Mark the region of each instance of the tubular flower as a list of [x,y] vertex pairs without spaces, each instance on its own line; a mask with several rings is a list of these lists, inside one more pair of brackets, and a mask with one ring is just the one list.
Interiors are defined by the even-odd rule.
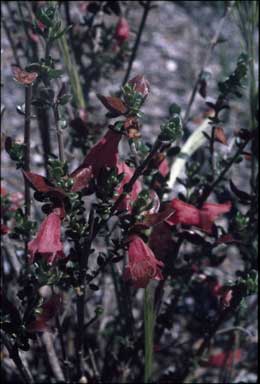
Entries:
[[[141,184],[139,180],[137,180],[134,184],[131,192],[128,194],[126,196],[119,206],[119,210],[126,210],[131,211],[131,203],[132,203],[136,200],[138,196],[141,191]],[[134,170],[128,166],[127,165],[126,163],[122,162],[118,162],[117,167],[118,173],[124,173],[124,177],[117,190],[118,195],[119,195],[123,192],[123,188],[125,184],[129,182],[134,173]]]
[[124,276],[126,280],[130,280],[136,288],[145,288],[151,279],[162,280],[163,278],[160,268],[164,265],[161,261],[157,260],[153,252],[144,242],[140,237],[136,235],[132,235],[129,239],[128,257],[129,261],[126,267]]
[[45,219],[42,223],[38,232],[36,238],[29,242],[28,246],[29,254],[29,262],[32,263],[34,262],[35,254],[40,254],[50,265],[57,260],[64,257],[63,249],[63,245],[60,238],[61,236],[61,221],[60,216],[53,212],[52,211]]
[[202,208],[200,209],[197,208],[178,199],[173,199],[171,203],[172,208],[176,211],[167,220],[167,222],[172,225],[180,224],[189,225],[195,226],[200,228],[204,231],[208,233],[212,233],[212,227],[215,220],[221,215],[230,211],[231,207],[231,202],[227,202],[223,204],[219,204],[207,203],[203,204]]
[[129,39],[130,31],[128,22],[125,18],[121,17],[116,25],[115,34],[114,36],[119,46],[120,46],[126,41]]
[[114,167],[117,165],[118,157],[118,145],[122,135],[111,130],[109,130],[98,142],[90,151],[84,160],[83,164],[71,174],[72,177],[83,168],[92,167],[92,170],[94,177],[97,177],[102,168],[107,167]]

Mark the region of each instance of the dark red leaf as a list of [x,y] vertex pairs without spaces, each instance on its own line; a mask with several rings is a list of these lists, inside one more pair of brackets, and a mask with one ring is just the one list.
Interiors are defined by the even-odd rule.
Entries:
[[66,196],[65,195],[64,191],[60,188],[54,186],[44,177],[40,175],[30,172],[23,171],[24,176],[29,183],[32,188],[38,192],[46,193],[50,193],[54,195],[59,198],[63,198]]
[[127,108],[123,102],[119,98],[111,96],[107,97],[103,96],[104,95],[97,94],[97,96],[104,106],[111,112],[115,114],[115,112],[118,116],[123,115],[127,112]]
[[36,72],[28,72],[24,70],[17,66],[12,66],[12,72],[14,76],[14,79],[21,84],[26,85],[30,85],[38,77],[38,73]]
[[224,131],[222,127],[215,127],[214,134],[214,136],[215,140],[225,145],[229,144],[227,143],[227,139],[225,135]]

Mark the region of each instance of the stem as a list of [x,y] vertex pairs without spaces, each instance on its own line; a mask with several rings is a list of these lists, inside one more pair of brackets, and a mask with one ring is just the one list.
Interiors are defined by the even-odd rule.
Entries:
[[148,285],[145,289],[144,294],[144,323],[145,343],[144,348],[145,356],[144,379],[144,383],[148,383],[150,379],[152,374],[153,362],[153,346],[154,324],[154,311],[152,302],[151,297],[149,292],[149,288]]
[[77,108],[81,108],[86,109],[86,105],[82,88],[77,67],[75,63],[74,57],[72,56],[72,52],[69,48],[65,35],[64,35],[59,39],[58,40],[58,45],[61,53],[63,57],[65,66],[71,81],[71,86],[73,94]]
[[211,132],[210,149],[210,159],[211,169],[213,180],[215,177],[215,163],[214,152],[215,134],[216,126],[214,125],[213,124]]
[[123,192],[118,198],[115,203],[111,209],[110,216],[110,218],[117,209],[120,204],[124,199],[126,195],[126,194],[130,193],[132,189],[134,184],[141,175],[152,159],[155,153],[157,152],[161,145],[161,142],[157,139],[151,151],[147,157],[140,166],[136,168],[135,172],[132,177],[128,183],[124,185]]
[[61,368],[54,346],[53,341],[53,337],[51,333],[47,331],[42,334],[42,340],[45,347],[50,365],[52,369],[54,375],[57,380],[60,381],[64,382],[64,375]]
[[[31,108],[32,90],[32,86],[30,85],[25,87],[25,114],[24,135],[24,143],[25,147],[24,160],[24,170],[26,171],[30,171],[30,128]],[[27,218],[28,219],[30,215],[31,208],[30,199],[30,189],[29,184],[27,180],[25,180],[25,214]]]
[[86,292],[85,281],[87,265],[93,237],[94,220],[95,218],[94,211],[92,208],[89,215],[89,234],[85,244],[82,248],[79,244],[76,244],[79,255],[79,287],[77,299],[77,306],[78,328],[77,342],[78,350],[78,361],[77,363],[78,377],[81,378],[84,376],[84,366],[83,368],[84,360],[84,336],[83,338],[85,328],[84,324],[85,304],[85,296]]
[[64,147],[63,133],[60,127],[59,126],[59,114],[58,107],[56,104],[53,108],[55,124],[56,128],[56,132],[58,141],[59,154],[59,158],[61,162],[64,162],[65,160]]
[[141,22],[139,28],[134,46],[132,52],[128,65],[126,73],[122,83],[122,86],[128,81],[131,71],[133,63],[136,57],[141,38],[144,28],[148,14],[151,8],[151,1],[146,1],[144,5],[144,8],[142,17]]
[[241,147],[239,147],[234,155],[227,164],[220,174],[210,186],[206,188],[199,199],[198,204],[198,206],[201,206],[204,201],[206,201],[209,196],[215,188],[224,177],[233,164],[238,158],[243,151],[246,146],[250,140],[251,139],[247,139],[243,144]]
[[235,2],[233,1],[229,6],[225,8],[224,14],[221,19],[219,23],[218,28],[210,42],[206,52],[205,58],[202,65],[193,88],[191,96],[189,100],[188,104],[183,121],[183,126],[185,127],[188,121],[192,105],[195,99],[199,86],[201,80],[201,76],[203,75],[206,65],[207,66],[210,59],[212,53],[218,41],[220,35],[223,29],[223,25]]
[[68,364],[68,360],[65,345],[63,335],[62,327],[60,323],[59,317],[57,314],[56,319],[56,324],[60,341],[61,349],[62,353],[63,365],[66,382],[69,382],[69,375]]
[[29,371],[23,363],[19,355],[18,349],[16,344],[14,345],[13,346],[6,334],[1,330],[0,330],[3,343],[7,349],[9,353],[10,358],[13,360],[23,379],[25,383],[31,384],[34,382],[30,372]]

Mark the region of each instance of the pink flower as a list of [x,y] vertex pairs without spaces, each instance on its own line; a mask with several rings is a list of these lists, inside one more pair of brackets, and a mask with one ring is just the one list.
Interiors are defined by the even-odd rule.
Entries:
[[116,26],[115,32],[114,36],[119,46],[120,46],[126,41],[129,39],[130,31],[128,22],[125,18],[121,17],[118,22]]
[[136,288],[145,288],[151,279],[162,280],[163,278],[160,268],[164,265],[161,261],[157,260],[153,252],[144,242],[139,236],[135,235],[131,235],[129,238],[128,259],[129,260],[125,270],[124,276],[126,280],[130,280]]
[[[119,206],[119,210],[127,210],[131,212],[131,203],[132,203],[136,200],[138,196],[141,191],[141,184],[139,180],[137,180],[134,184],[131,192],[128,194],[126,196]],[[118,196],[120,196],[123,192],[123,188],[125,184],[129,182],[132,177],[134,173],[134,170],[128,166],[127,165],[126,163],[122,162],[118,162],[117,165],[117,169],[119,174],[124,172],[124,177],[122,181],[117,189]]]
[[227,202],[223,204],[221,204],[207,203],[203,204],[202,208],[200,211],[200,225],[204,231],[209,232],[211,232],[213,223],[219,216],[225,213],[229,212],[232,206],[230,201]]
[[172,216],[167,219],[167,222],[172,225],[180,224],[189,225],[195,226],[200,228],[204,231],[208,233],[212,233],[212,227],[215,220],[221,215],[230,211],[231,207],[231,202],[227,202],[223,204],[219,204],[207,203],[203,204],[202,208],[200,209],[197,208],[178,199],[173,199],[171,203],[172,207],[175,211]]
[[150,84],[146,78],[142,75],[137,75],[132,79],[127,82],[132,85],[135,91],[139,93],[145,97],[147,97],[150,91]]
[[104,137],[102,137],[94,147],[93,147],[85,158],[82,165],[81,165],[69,176],[73,177],[78,172],[84,168],[92,167],[93,176],[97,178],[102,168],[107,167],[116,167],[118,159],[118,145],[122,135],[111,130],[108,130]]
[[36,253],[40,254],[50,265],[57,260],[64,257],[63,249],[63,245],[60,238],[61,236],[61,220],[58,214],[52,211],[45,219],[42,223],[38,232],[36,238],[29,242],[28,246],[29,254],[29,262],[33,263]]

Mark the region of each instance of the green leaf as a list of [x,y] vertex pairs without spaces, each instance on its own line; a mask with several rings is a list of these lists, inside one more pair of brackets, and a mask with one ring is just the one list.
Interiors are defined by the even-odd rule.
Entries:
[[48,73],[48,77],[51,79],[54,79],[59,77],[63,74],[63,70],[55,69],[49,69],[47,73]]

